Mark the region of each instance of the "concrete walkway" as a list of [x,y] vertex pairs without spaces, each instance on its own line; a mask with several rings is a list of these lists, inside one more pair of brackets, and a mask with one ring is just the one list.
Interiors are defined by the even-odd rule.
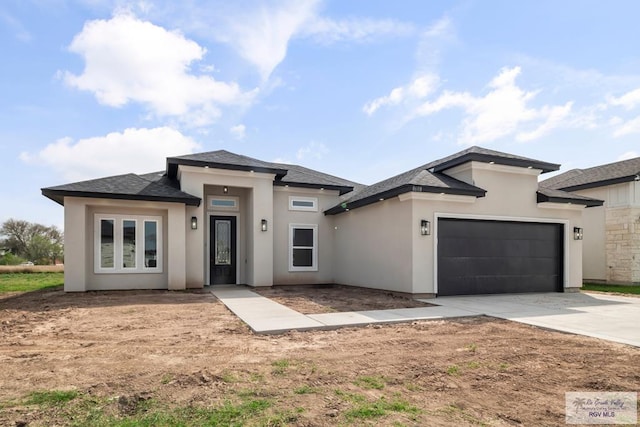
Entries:
[[439,297],[434,300],[423,300],[442,306],[514,321],[564,332],[588,336],[640,347],[640,298],[591,293],[540,293],[536,294],[519,294]]
[[261,334],[275,334],[295,330],[300,331],[322,329],[333,329],[345,326],[359,326],[377,323],[396,323],[430,319],[439,319],[468,316],[474,316],[478,314],[452,307],[428,307],[350,312],[344,312],[304,315],[272,300],[261,296],[244,287],[234,286],[216,286],[211,292],[235,314],[249,326],[253,332]]
[[358,326],[380,323],[393,323],[485,315],[570,333],[589,336],[640,347],[640,298],[607,295],[601,294],[571,293],[510,294],[448,297],[421,300],[439,306],[385,310],[327,313],[305,315],[259,295],[244,287],[236,286],[216,286],[211,292],[256,333],[272,334],[295,330],[333,329],[344,326]]

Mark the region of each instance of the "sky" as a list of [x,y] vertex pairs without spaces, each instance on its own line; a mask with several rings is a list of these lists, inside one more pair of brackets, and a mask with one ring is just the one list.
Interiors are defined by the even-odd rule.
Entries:
[[0,0],[0,167],[3,173],[0,188],[0,222],[12,218],[63,227],[63,207],[41,195],[40,188],[129,172],[142,173],[164,170],[165,157],[223,149],[263,160],[298,164],[368,185],[474,145],[560,164],[563,172],[640,156],[640,1],[569,0],[501,1],[348,0],[210,1],[186,0]]

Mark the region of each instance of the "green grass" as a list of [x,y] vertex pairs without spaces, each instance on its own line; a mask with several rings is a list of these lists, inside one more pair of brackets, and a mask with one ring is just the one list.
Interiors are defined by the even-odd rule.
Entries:
[[384,397],[380,397],[378,400],[371,402],[364,402],[357,405],[353,408],[345,412],[345,416],[348,420],[377,418],[385,415],[391,412],[403,413],[410,414],[414,416],[420,412],[420,409],[403,400],[395,399],[388,401]]
[[458,375],[460,373],[460,369],[459,366],[455,365],[451,365],[446,369],[447,374],[454,376]]
[[354,381],[354,384],[366,389],[375,389],[379,390],[385,388],[385,381],[383,377],[375,376],[361,376]]
[[49,272],[47,273],[0,273],[0,293],[11,292],[26,292],[55,287],[64,285],[64,273],[59,273]]
[[306,394],[312,394],[317,392],[318,391],[314,388],[308,385],[304,385],[302,386],[297,388],[293,390],[295,394],[301,394],[299,395]]
[[289,368],[290,364],[289,360],[285,359],[281,359],[273,362],[272,363],[272,374],[277,375],[284,375],[286,372],[287,368]]
[[61,405],[74,399],[79,396],[77,391],[69,391],[53,390],[51,391],[36,391],[31,393],[28,397],[25,403],[31,405],[50,406],[54,406]]
[[588,283],[582,285],[582,290],[594,291],[609,292],[640,295],[640,285],[631,285],[629,286],[621,285],[592,284]]

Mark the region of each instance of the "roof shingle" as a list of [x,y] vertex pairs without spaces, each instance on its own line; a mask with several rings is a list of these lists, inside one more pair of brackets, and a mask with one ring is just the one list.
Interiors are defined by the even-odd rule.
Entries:
[[570,191],[593,188],[636,180],[640,180],[640,156],[632,159],[621,161],[584,169],[573,169],[548,179],[541,182],[541,186],[548,188],[560,189]]

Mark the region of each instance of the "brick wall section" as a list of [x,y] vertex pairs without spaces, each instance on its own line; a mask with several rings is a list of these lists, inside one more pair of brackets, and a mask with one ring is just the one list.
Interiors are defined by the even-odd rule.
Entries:
[[606,210],[606,236],[605,245],[607,264],[607,281],[615,283],[640,283],[640,208],[610,208]]

